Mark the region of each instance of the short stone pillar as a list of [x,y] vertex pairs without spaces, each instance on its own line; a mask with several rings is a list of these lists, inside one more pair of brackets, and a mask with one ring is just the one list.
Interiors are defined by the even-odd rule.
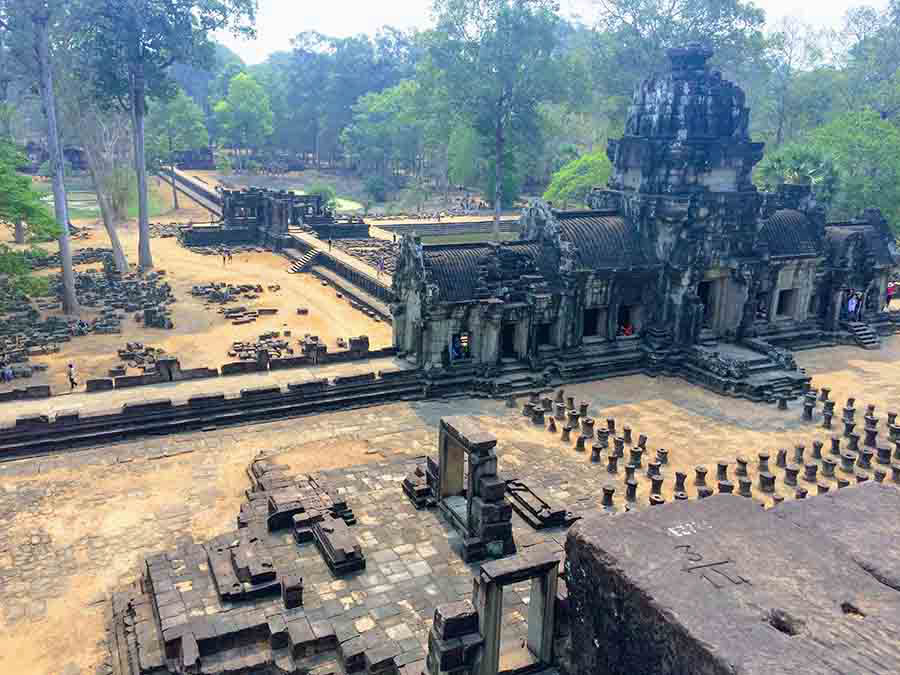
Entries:
[[599,462],[601,458],[601,453],[603,448],[597,444],[593,444],[591,450],[591,456],[590,461],[594,463]]
[[748,477],[743,477],[738,480],[739,490],[739,495],[746,498],[752,498],[752,482]]
[[854,452],[859,452],[859,444],[860,436],[854,433],[848,434],[848,443],[847,450]]
[[790,486],[797,486],[797,479],[800,469],[800,467],[794,464],[790,464],[785,468],[785,472],[784,483]]
[[732,482],[728,480],[719,480],[718,483],[718,489],[719,493],[724,494],[729,494],[733,493],[734,486]]
[[580,415],[577,411],[569,410],[567,413],[567,418],[568,424],[572,429],[576,429],[579,427],[580,423],[579,424]]
[[631,427],[627,425],[623,427],[623,439],[626,444],[631,445],[632,443],[632,431]]
[[598,428],[596,434],[597,432],[597,439],[600,446],[605,449],[609,447],[609,431],[604,428]]
[[758,472],[769,472],[769,463],[770,457],[769,453],[765,452],[759,452],[758,455]]
[[841,470],[846,473],[853,473],[855,470],[856,454],[849,452],[844,452],[841,456]]
[[647,469],[647,477],[652,478],[657,477],[662,475],[660,470],[661,466],[658,462],[654,461],[652,462],[648,462]]
[[795,499],[805,499],[808,494],[808,490],[803,487],[798,487],[795,491]]
[[607,471],[612,474],[616,474],[618,470],[617,466],[618,460],[618,456],[611,453],[608,457]]
[[573,411],[575,410],[575,401],[574,397],[570,396],[569,396],[567,397],[566,398],[566,406],[568,410]]
[[579,411],[581,416],[584,417],[588,416],[589,404],[588,402],[583,402],[583,401],[580,403],[580,407]]
[[522,415],[526,417],[532,417],[534,409],[534,404],[530,402],[526,402],[523,406],[522,411]]
[[637,493],[638,483],[634,478],[626,480],[626,501],[632,503],[636,501],[637,497]]
[[615,419],[613,418],[607,418],[607,429],[609,433],[614,435],[616,431],[616,426]]
[[832,436],[830,440],[831,442],[829,453],[834,456],[840,456],[841,452],[841,438],[838,436]]
[[697,488],[697,495],[699,499],[704,499],[713,495],[713,491],[710,487],[706,486],[702,486]]
[[813,459],[820,460],[822,459],[822,454],[823,442],[818,440],[812,442],[812,455]]
[[717,475],[716,477],[717,481],[724,481],[728,480],[728,469],[729,463],[726,461],[718,461],[717,464]]
[[565,416],[566,410],[565,404],[561,403],[555,403],[555,414],[554,416],[557,421],[565,421],[566,415]]
[[777,451],[776,462],[776,466],[779,468],[785,468],[787,465],[787,449],[780,449]]
[[799,445],[795,445],[794,452],[794,462],[798,464],[802,464],[804,462],[804,458],[805,446],[797,444]]
[[833,414],[827,411],[823,411],[822,428],[828,430],[832,429],[832,424]]
[[828,493],[830,489],[829,485],[822,483],[817,483],[817,495],[820,495]]
[[775,475],[767,471],[759,473],[758,478],[759,489],[763,492],[769,494],[774,493],[775,489]]
[[543,426],[545,422],[544,409],[540,407],[534,407],[532,414],[532,424]]
[[561,442],[570,442],[570,438],[571,428],[569,425],[563,425],[561,432]]
[[706,467],[702,466],[695,466],[695,486],[700,487],[706,485],[706,479],[707,471]]
[[740,477],[748,476],[748,459],[742,456],[736,458],[735,476]]
[[859,453],[857,462],[859,467],[865,469],[871,469],[871,461],[874,453],[869,449],[863,448]]
[[813,414],[815,406],[815,400],[811,401],[808,399],[803,402],[803,419],[806,421],[813,421]]
[[892,460],[892,453],[891,448],[882,446],[877,448],[877,463],[881,465],[890,465]]
[[643,449],[638,447],[634,447],[630,449],[630,462],[638,468],[642,466],[642,461]]
[[656,506],[661,505],[665,503],[665,499],[663,498],[661,494],[651,494],[649,497],[649,502],[651,506]]
[[668,464],[668,450],[662,448],[658,448],[656,454],[657,458],[657,462],[658,462],[662,465]]
[[844,420],[844,429],[843,433],[844,437],[849,437],[853,433],[855,426],[856,426],[854,422]]
[[675,475],[675,488],[674,488],[676,492],[685,492],[685,482],[688,475],[683,472],[676,472]]
[[646,449],[647,437],[646,435],[642,434],[640,434],[638,438],[637,445],[639,448]]
[[605,510],[611,510],[614,506],[614,500],[615,487],[607,485],[602,488],[603,495],[601,504]]
[[624,457],[624,438],[617,436],[613,439],[614,441],[614,449],[616,457]]
[[594,434],[595,420],[589,417],[583,417],[581,421],[583,435],[587,437],[588,439],[592,439]]
[[585,436],[579,434],[576,438],[575,450],[578,452],[585,452],[586,448],[585,447]]
[[547,430],[551,433],[556,433],[557,429],[557,427],[554,416],[547,419],[549,420],[548,421]]
[[625,480],[634,479],[636,470],[638,467],[633,463],[629,463],[625,465]]
[[545,412],[552,412],[553,408],[553,400],[549,397],[544,397],[541,401],[543,408]]
[[818,478],[817,474],[818,472],[818,464],[814,463],[808,463],[804,465],[804,481],[812,483],[816,483]]
[[822,460],[822,466],[823,476],[829,478],[833,478],[835,475],[836,462],[827,457]]
[[865,438],[863,443],[865,447],[876,448],[877,446],[877,439],[878,431],[877,426],[873,428],[867,428],[864,430]]

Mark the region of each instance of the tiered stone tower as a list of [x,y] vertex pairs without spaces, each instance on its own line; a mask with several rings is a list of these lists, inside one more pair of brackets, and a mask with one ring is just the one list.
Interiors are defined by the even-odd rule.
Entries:
[[761,196],[751,182],[751,171],[762,156],[764,144],[751,142],[748,130],[749,113],[743,91],[707,66],[711,51],[694,44],[669,51],[670,71],[649,77],[636,88],[623,138],[609,142],[608,154],[615,168],[606,190],[594,193],[588,203],[595,208],[614,208],[627,217],[663,265],[657,299],[649,325],[668,326],[668,339],[680,344],[694,344],[705,323],[715,322],[715,331],[738,333],[743,320],[742,312],[753,274],[749,260],[760,258],[754,248],[758,233]]

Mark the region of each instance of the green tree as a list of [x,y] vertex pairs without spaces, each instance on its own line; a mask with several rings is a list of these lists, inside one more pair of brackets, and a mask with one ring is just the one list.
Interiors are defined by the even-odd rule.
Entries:
[[59,241],[63,286],[62,308],[67,315],[78,311],[68,225],[69,221],[64,173],[64,161],[58,121],[56,92],[54,80],[54,61],[52,33],[60,28],[68,17],[66,13],[68,6],[60,0],[0,0],[0,30],[4,32],[5,44],[14,44],[21,64],[27,73],[27,79],[39,90],[46,126],[46,136],[53,175],[52,179],[55,217],[59,228]]
[[18,167],[25,163],[26,159],[8,140],[0,140],[0,222],[14,227],[21,232],[21,236],[17,237],[17,243],[23,243],[26,229],[32,240],[44,240],[58,235],[59,228],[50,212],[42,201],[40,193],[33,189],[31,179],[16,172]]
[[782,146],[776,150],[767,154],[756,170],[757,179],[763,188],[773,192],[781,184],[810,185],[818,201],[827,207],[831,205],[839,185],[839,175],[831,161],[821,148],[803,140]]
[[306,194],[314,196],[319,196],[323,197],[324,203],[324,207],[331,210],[335,209],[337,205],[337,196],[333,187],[323,184],[314,184],[304,191]]
[[843,217],[857,216],[865,207],[878,207],[895,229],[900,225],[900,129],[889,121],[882,118],[881,113],[871,109],[846,112],[829,123],[813,131],[809,136],[809,141],[815,149],[832,163],[839,177],[838,187],[832,203],[832,210],[835,215]]
[[702,42],[714,50],[713,62],[729,77],[741,82],[746,80],[751,70],[760,66],[764,55],[765,41],[762,32],[764,13],[751,2],[744,0],[600,0],[599,5],[598,30],[592,55],[591,71],[595,79],[594,86],[609,96],[617,97],[619,109],[615,116],[622,118],[635,85],[650,73],[665,70],[667,49],[691,42]]
[[586,197],[592,188],[605,185],[612,171],[612,166],[604,150],[600,149],[582,156],[569,162],[553,175],[549,186],[543,195],[544,199],[566,207],[572,202],[583,204]]
[[223,138],[240,154],[240,150],[244,151],[243,165],[246,169],[247,155],[255,148],[259,148],[273,132],[273,115],[267,94],[263,88],[253,77],[246,73],[240,73],[231,80],[228,96],[214,107],[215,115],[223,133]]
[[449,178],[454,185],[473,186],[480,180],[482,173],[481,151],[483,143],[477,132],[471,125],[461,121],[454,127],[449,139],[448,149],[449,165]]
[[168,101],[160,101],[150,107],[148,118],[149,153],[151,166],[160,166],[164,163],[170,165],[173,171],[171,178],[174,209],[179,208],[176,184],[174,174],[177,153],[204,148],[209,142],[203,111],[184,91],[179,89],[176,95]]
[[171,67],[177,63],[198,66],[210,66],[216,53],[210,36],[216,31],[228,28],[243,35],[252,35],[256,6],[256,0],[91,0],[82,8],[83,30],[93,55],[91,72],[99,98],[112,102],[126,102],[132,116],[134,133],[134,159],[138,182],[139,266],[145,270],[153,267],[150,243],[145,144],[145,121],[148,97],[166,99],[173,93]]
[[447,83],[446,90],[457,107],[471,113],[475,126],[483,137],[491,139],[493,175],[490,198],[494,206],[494,238],[498,239],[503,186],[511,182],[504,179],[508,149],[517,139],[536,138],[539,133],[538,108],[540,102],[554,98],[558,81],[556,59],[558,17],[553,4],[539,0],[434,0],[438,26],[431,36],[430,52],[435,65],[443,71]]

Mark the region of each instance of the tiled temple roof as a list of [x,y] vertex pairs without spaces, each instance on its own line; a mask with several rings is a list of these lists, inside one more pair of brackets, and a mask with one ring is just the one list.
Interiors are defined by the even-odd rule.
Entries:
[[580,266],[593,269],[603,269],[650,265],[654,262],[641,245],[639,234],[623,217],[595,211],[574,211],[556,213],[563,239],[572,243],[576,251],[576,258]]
[[424,246],[423,251],[423,261],[430,280],[438,289],[438,300],[444,302],[453,302],[469,300],[478,297],[478,291],[482,283],[481,269],[499,255],[501,251],[521,254],[532,260],[536,273],[544,267],[541,260],[541,246],[535,242],[512,242],[502,244],[500,249],[484,243],[438,246]]
[[799,211],[790,209],[783,209],[774,212],[765,222],[760,234],[761,238],[767,242],[770,254],[776,257],[802,257],[818,255],[820,250],[813,224],[805,214]]

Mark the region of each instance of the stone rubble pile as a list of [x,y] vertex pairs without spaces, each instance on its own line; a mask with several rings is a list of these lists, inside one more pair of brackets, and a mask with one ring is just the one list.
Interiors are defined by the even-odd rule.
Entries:
[[259,361],[261,352],[265,352],[269,358],[280,358],[294,355],[294,351],[287,338],[291,336],[291,331],[274,331],[260,335],[258,339],[253,342],[235,341],[228,352],[228,356],[247,361]]
[[365,262],[378,271],[380,263],[382,271],[390,275],[394,273],[399,250],[399,244],[376,238],[367,239],[333,239],[333,246],[345,253]]

